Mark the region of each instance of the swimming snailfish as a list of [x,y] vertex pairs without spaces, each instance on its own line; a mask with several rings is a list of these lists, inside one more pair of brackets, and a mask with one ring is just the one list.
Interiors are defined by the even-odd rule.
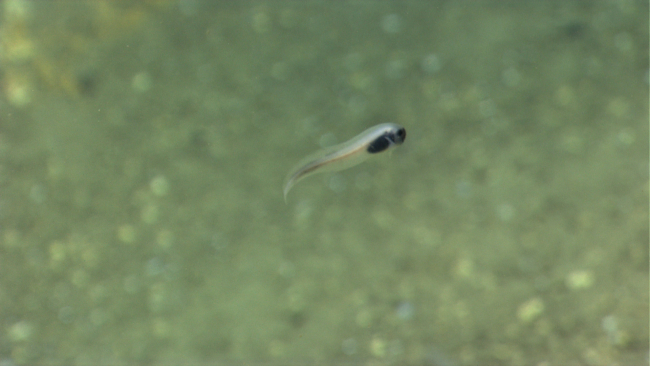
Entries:
[[406,133],[405,128],[393,123],[383,123],[370,128],[348,141],[331,147],[325,148],[310,155],[300,161],[289,173],[286,178],[283,192],[285,201],[286,202],[287,195],[293,186],[303,179],[314,174],[324,172],[334,172],[344,170],[359,164],[375,154],[389,150],[403,143],[406,137]]

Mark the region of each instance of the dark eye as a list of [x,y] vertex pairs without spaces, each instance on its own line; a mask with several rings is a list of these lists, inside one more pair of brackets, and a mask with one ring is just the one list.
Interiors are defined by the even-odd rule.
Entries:
[[406,136],[406,132],[404,128],[400,128],[396,133],[397,137],[403,142],[405,140]]

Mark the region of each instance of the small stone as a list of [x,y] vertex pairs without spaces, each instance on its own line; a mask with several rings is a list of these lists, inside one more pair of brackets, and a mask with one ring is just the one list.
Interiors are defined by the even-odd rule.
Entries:
[[273,78],[278,81],[283,82],[287,81],[287,80],[289,76],[289,68],[286,62],[278,62],[274,64],[273,64],[271,68],[271,72],[270,73]]
[[269,354],[274,358],[281,358],[285,356],[286,352],[286,347],[283,341],[277,340],[272,340],[269,345]]
[[69,306],[65,306],[61,308],[60,307],[58,314],[58,320],[65,324],[69,324],[73,322],[75,319],[76,314],[73,308]]
[[624,128],[617,136],[617,140],[618,138],[619,143],[625,147],[628,147],[635,143],[635,135],[633,130],[628,128]]
[[347,187],[346,181],[341,175],[335,174],[329,178],[328,183],[328,188],[334,192],[339,194],[345,191]]
[[291,311],[295,313],[299,313],[305,309],[306,305],[306,303],[304,297],[296,290],[294,290],[289,293],[288,302],[288,306]]
[[105,311],[101,309],[97,308],[91,311],[89,318],[90,322],[95,326],[100,326],[104,324],[108,319],[108,317]]
[[383,358],[386,356],[387,346],[386,341],[383,339],[379,337],[373,337],[370,344],[370,353],[375,357],[379,358]]
[[119,226],[117,235],[119,240],[123,243],[128,244],[133,244],[136,240],[137,235],[136,233],[136,229],[131,225],[126,224],[126,225]]
[[412,319],[415,311],[412,303],[408,301],[403,301],[398,304],[398,305],[396,309],[396,314],[398,318],[402,321],[408,321]]
[[516,214],[516,210],[511,204],[507,203],[504,203],[497,206],[497,215],[502,222],[508,222],[512,220],[515,216]]
[[612,116],[618,119],[625,117],[629,112],[630,107],[630,103],[625,98],[619,97],[621,98],[616,98],[610,101],[606,107],[606,111]]
[[592,271],[586,270],[577,270],[568,274],[565,280],[566,287],[572,290],[577,290],[589,288],[594,284],[594,276]]
[[361,328],[367,328],[371,325],[372,321],[372,316],[370,312],[370,311],[363,309],[358,312],[356,316],[356,324]]
[[124,279],[123,284],[125,292],[129,294],[133,294],[137,293],[140,289],[140,282],[138,278],[134,275],[130,275],[125,278]]
[[87,273],[83,270],[81,269],[80,269],[73,271],[71,280],[72,284],[78,288],[84,288],[87,286],[89,278]]
[[10,326],[8,333],[9,340],[12,342],[22,342],[26,341],[30,338],[33,333],[33,327],[29,322],[25,321],[20,321]]
[[150,183],[150,188],[153,194],[156,196],[160,197],[165,196],[168,194],[170,186],[168,181],[164,176],[160,175],[152,179]]
[[65,247],[63,243],[59,241],[54,241],[50,246],[49,250],[50,254],[50,262],[52,267],[57,267],[61,265],[64,261],[66,257],[66,252]]
[[261,34],[269,32],[271,28],[271,20],[268,14],[265,11],[259,10],[253,14],[252,24],[254,32]]
[[156,236],[156,241],[157,245],[164,249],[168,249],[171,248],[174,242],[174,235],[171,231],[167,229],[162,229],[164,230],[159,231]]
[[287,261],[283,261],[280,265],[278,269],[278,272],[281,277],[285,279],[290,279],[294,278],[295,274],[295,267],[292,262]]
[[543,313],[544,309],[544,305],[543,301],[539,298],[533,298],[520,305],[517,311],[517,316],[520,321],[524,323],[529,323],[536,319]]
[[282,27],[286,29],[290,29],[294,28],[297,24],[299,19],[299,15],[292,9],[283,9],[280,14],[280,17],[279,22]]
[[421,63],[421,67],[424,72],[428,74],[434,74],[441,70],[442,64],[439,58],[436,54],[429,54],[422,59]]
[[158,207],[154,204],[147,204],[141,211],[141,220],[147,224],[153,224],[157,222],[159,216],[159,212]]
[[454,273],[458,278],[465,279],[471,279],[474,275],[474,266],[473,262],[471,258],[461,258],[456,264],[454,269]]
[[187,17],[191,17],[197,15],[197,12],[198,14],[200,8],[200,4],[199,0],[178,0],[178,6],[180,13]]
[[18,108],[22,108],[31,103],[31,90],[33,90],[33,86],[24,78],[19,77],[10,75],[6,75],[4,84],[5,88],[5,94],[7,99],[9,103]]
[[345,355],[350,356],[356,354],[357,350],[357,341],[353,338],[348,338],[342,342],[342,351]]
[[47,194],[46,190],[44,186],[39,184],[36,184],[31,187],[29,196],[31,201],[36,204],[41,204],[45,202],[47,198]]
[[381,22],[381,27],[384,32],[392,35],[397,34],[401,31],[402,27],[402,21],[401,17],[397,14],[389,14],[384,16]]
[[5,21],[21,22],[30,19],[32,16],[34,4],[30,1],[26,0],[5,0],[3,4],[3,8],[4,16]]
[[152,332],[154,336],[159,339],[164,339],[168,338],[171,332],[171,327],[169,323],[165,319],[160,317],[155,317],[152,323]]
[[521,81],[521,75],[519,71],[515,68],[514,67],[510,67],[503,71],[502,76],[502,81],[506,86],[511,87],[516,87]]
[[135,75],[132,80],[132,87],[135,91],[139,93],[143,93],[147,91],[151,88],[152,82],[150,75],[146,72],[140,72]]
[[155,313],[161,312],[165,307],[167,301],[168,295],[168,291],[162,283],[156,283],[150,287],[148,297],[149,310]]
[[84,265],[87,269],[91,269],[96,267],[99,264],[100,260],[99,255],[95,249],[91,247],[87,247],[82,253],[81,257]]
[[564,85],[557,90],[555,94],[555,98],[558,104],[564,107],[574,103],[575,101],[575,94],[573,90],[570,86],[566,85]]
[[380,228],[385,229],[389,229],[394,225],[395,221],[395,217],[387,210],[376,209],[371,213],[374,223]]

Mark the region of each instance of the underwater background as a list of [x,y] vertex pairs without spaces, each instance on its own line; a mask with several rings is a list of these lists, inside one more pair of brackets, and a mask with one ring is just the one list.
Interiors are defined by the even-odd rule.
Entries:
[[[648,167],[648,0],[570,1],[209,1],[205,0],[81,1],[3,0],[0,7],[0,365],[212,365],[216,364],[521,365],[648,365]],[[347,140],[374,124],[394,121],[408,130],[404,145],[349,170],[310,177],[293,188],[285,205],[282,180],[296,162],[318,148]]]

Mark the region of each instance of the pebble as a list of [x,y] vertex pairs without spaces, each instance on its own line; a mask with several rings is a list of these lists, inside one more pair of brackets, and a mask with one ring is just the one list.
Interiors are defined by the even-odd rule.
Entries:
[[529,323],[533,321],[539,317],[544,311],[544,304],[541,299],[536,297],[529,300],[520,305],[517,311],[517,316],[519,320],[523,323]]
[[69,324],[73,322],[75,318],[75,312],[73,308],[69,306],[65,306],[61,308],[60,307],[58,314],[58,318],[61,322],[65,324]]
[[380,358],[384,358],[386,355],[387,348],[387,344],[385,340],[379,337],[373,337],[373,338],[370,343],[370,353],[375,357]]
[[33,334],[33,326],[29,322],[25,321],[19,321],[11,326],[8,331],[8,336],[10,341],[15,343],[27,341]]
[[424,72],[428,74],[434,74],[440,71],[442,67],[442,63],[439,58],[436,54],[429,54],[424,57],[421,62],[421,67]]
[[269,32],[271,28],[271,21],[270,17],[266,12],[262,10],[257,10],[253,15],[252,21],[252,25],[253,29],[256,33],[261,34]]
[[50,246],[49,250],[50,256],[50,260],[51,266],[55,268],[62,264],[66,257],[66,253],[65,246],[61,241],[55,240]]
[[117,235],[120,242],[127,244],[133,244],[136,240],[137,235],[136,230],[132,225],[125,224],[125,225],[120,226],[118,229]]
[[170,186],[168,180],[164,176],[160,175],[153,178],[150,183],[150,188],[152,192],[155,196],[162,197],[167,195],[169,191]]
[[338,174],[333,174],[329,179],[328,184],[328,188],[334,192],[339,194],[345,191],[347,186],[346,181],[342,176]]
[[140,288],[140,282],[138,278],[134,275],[130,275],[126,277],[125,277],[123,282],[124,290],[129,294],[134,294],[138,292]]
[[562,85],[555,93],[555,100],[557,104],[563,107],[570,105],[575,103],[576,97],[573,88],[567,85]]
[[97,266],[100,262],[100,257],[98,253],[94,248],[90,247],[88,247],[82,252],[81,256],[83,263],[83,264],[87,269],[91,269],[97,267]]
[[625,129],[621,130],[617,136],[617,139],[622,146],[627,147],[628,147],[634,144],[635,140],[635,135],[633,130],[628,128],[623,128]]
[[350,356],[356,354],[357,350],[357,341],[353,338],[347,338],[349,339],[345,339],[342,343],[342,351],[345,355]]
[[568,274],[565,280],[566,287],[572,290],[577,290],[589,288],[593,286],[594,282],[594,276],[592,271],[586,270],[577,270]]
[[474,264],[471,258],[464,257],[459,259],[455,266],[454,271],[455,276],[461,279],[469,279],[474,277]]
[[166,304],[168,295],[168,291],[162,283],[156,283],[150,287],[149,291],[148,302],[150,311],[157,313],[161,312],[164,308]]
[[146,72],[140,72],[133,76],[132,83],[132,87],[136,92],[141,93],[147,92],[152,87],[152,81],[150,75]]
[[152,332],[154,336],[159,339],[164,339],[168,338],[171,333],[172,328],[168,321],[161,317],[157,317],[153,319],[152,326]]
[[487,99],[479,102],[479,114],[484,118],[488,118],[492,117],[496,114],[498,109],[496,103],[491,99]]
[[24,107],[31,103],[32,98],[31,91],[35,88],[25,78],[9,74],[10,75],[5,75],[4,89],[6,97],[9,103],[18,108]]
[[396,314],[399,319],[403,321],[407,321],[412,319],[415,311],[414,307],[412,303],[408,301],[401,301],[397,306],[396,310]]
[[521,81],[521,75],[519,71],[515,68],[514,67],[510,67],[506,69],[505,69],[502,74],[502,81],[506,86],[511,87],[516,87]]
[[613,118],[621,119],[628,115],[630,108],[630,104],[627,99],[621,97],[612,99],[606,106],[606,110]]
[[361,328],[367,328],[371,325],[372,321],[372,316],[370,312],[370,311],[363,309],[357,313],[356,318],[355,320],[357,325]]
[[45,202],[47,198],[47,194],[46,190],[44,186],[40,184],[36,184],[31,187],[31,188],[29,196],[32,202],[36,204],[41,204]]
[[187,17],[191,17],[197,15],[197,12],[198,14],[200,8],[200,4],[199,0],[178,0],[178,8],[181,14]]
[[157,222],[158,220],[159,215],[159,211],[157,205],[153,204],[149,204],[142,208],[141,213],[141,218],[144,223],[149,224],[153,224]]
[[167,229],[162,229],[164,230],[159,231],[156,236],[156,241],[157,245],[164,249],[168,249],[171,248],[174,243],[174,235],[171,231]]
[[397,14],[389,14],[383,17],[381,23],[381,27],[383,31],[387,34],[391,34],[392,35],[400,33],[402,28],[402,21],[401,17]]
[[406,61],[401,59],[394,59],[387,62],[385,68],[385,76],[389,79],[393,80],[397,80],[402,79],[405,75],[407,67]]
[[497,206],[497,215],[502,222],[508,222],[512,220],[515,216],[516,214],[516,210],[511,204],[507,203],[504,203]]
[[33,2],[26,0],[5,0],[3,4],[4,17],[6,21],[10,20],[15,22],[19,22],[24,21],[32,17],[33,9]]
[[95,326],[98,327],[104,324],[108,320],[108,316],[104,310],[97,308],[91,311],[89,318],[90,322]]
[[292,9],[288,8],[289,9],[283,9],[280,14],[279,22],[280,26],[281,26],[286,29],[291,29],[295,27],[298,23],[298,21],[300,17],[298,13]]
[[361,191],[363,191],[367,190],[371,188],[373,183],[372,176],[366,171],[365,171],[358,173],[355,177],[355,188]]
[[89,278],[88,274],[84,270],[80,269],[76,269],[72,274],[72,276],[71,280],[72,284],[78,288],[84,288],[87,286]]
[[152,277],[154,277],[159,275],[163,273],[165,269],[165,265],[162,259],[158,257],[154,257],[154,258],[149,259],[146,264],[145,269],[147,276]]

